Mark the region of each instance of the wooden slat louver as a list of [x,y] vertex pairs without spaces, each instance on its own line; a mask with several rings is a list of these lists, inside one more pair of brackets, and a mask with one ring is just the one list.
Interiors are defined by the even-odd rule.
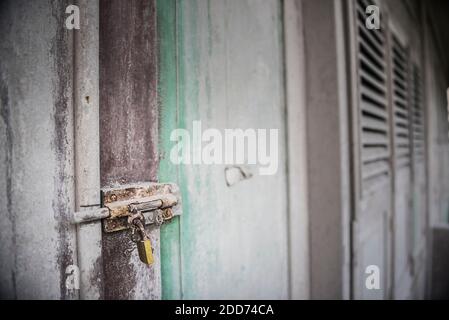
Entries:
[[410,91],[411,96],[412,128],[412,139],[413,155],[416,162],[422,162],[424,158],[424,121],[423,117],[422,94],[422,89],[421,76],[419,68],[415,63],[412,68],[411,79],[411,85],[412,87]]
[[409,105],[409,88],[408,88],[410,76],[408,62],[408,58],[406,50],[401,44],[394,34],[392,37],[391,53],[392,73],[392,97],[394,116],[395,163],[397,168],[408,166],[411,164],[411,143],[410,134],[411,112]]
[[387,90],[386,38],[383,29],[375,30],[371,30],[367,29],[365,24],[366,16],[365,9],[370,4],[363,0],[358,0],[356,8],[357,20],[358,62],[359,104],[359,110],[360,114],[362,183],[365,188],[374,185],[388,178],[389,172],[389,159],[390,155],[389,138],[389,122]]

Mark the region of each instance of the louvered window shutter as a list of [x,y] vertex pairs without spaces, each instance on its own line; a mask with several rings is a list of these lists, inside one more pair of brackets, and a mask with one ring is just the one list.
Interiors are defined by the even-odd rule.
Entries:
[[392,35],[392,90],[394,117],[395,162],[397,168],[399,168],[411,165],[411,141],[410,136],[411,112],[409,106],[409,90],[408,86],[409,82],[409,68],[407,52],[396,37],[395,35]]
[[420,241],[422,241],[423,231],[425,228],[425,202],[423,192],[425,180],[424,163],[424,113],[422,103],[422,86],[420,70],[416,63],[411,66],[410,79],[410,107],[411,131],[413,174],[413,195],[414,199],[413,203],[412,222],[413,229],[411,233],[413,246],[411,249],[411,254],[415,256],[420,248]]
[[366,16],[365,9],[369,4],[365,1],[357,0],[357,29],[358,51],[359,104],[360,108],[361,144],[361,156],[362,186],[364,190],[370,188],[387,179],[389,174],[389,159],[390,155],[389,138],[389,118],[387,92],[387,86],[386,39],[383,30],[368,30],[365,25]]
[[415,63],[412,68],[411,81],[411,85],[412,87],[410,91],[411,96],[412,128],[412,142],[413,156],[416,163],[421,163],[424,159],[424,121],[423,117],[422,96],[422,86],[420,70]]

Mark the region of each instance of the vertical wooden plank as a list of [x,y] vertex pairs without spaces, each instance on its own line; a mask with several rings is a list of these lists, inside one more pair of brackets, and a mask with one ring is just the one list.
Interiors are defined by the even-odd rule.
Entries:
[[394,225],[393,230],[394,237],[393,242],[393,267],[392,272],[394,276],[394,282],[392,285],[392,293],[394,298],[399,299],[405,299],[410,298],[411,288],[410,250],[411,240],[411,213],[410,209],[411,173],[410,161],[406,165],[402,165],[401,157],[400,138],[397,133],[399,129],[397,123],[401,119],[397,112],[399,107],[395,101],[398,97],[396,92],[401,90],[396,84],[402,80],[396,76],[397,71],[397,65],[399,57],[395,57],[396,51],[403,50],[405,55],[404,60],[404,82],[405,108],[407,126],[408,156],[411,156],[410,141],[410,95],[408,79],[409,79],[409,36],[403,26],[405,21],[395,14],[396,10],[391,10],[388,28],[388,47],[389,75],[390,83],[389,88],[390,120],[390,130],[391,134],[390,138],[392,149],[391,161],[392,167],[392,191],[393,203],[392,212]]
[[[77,4],[80,9],[80,20],[82,25],[80,29],[74,31],[74,93],[75,127],[75,175],[76,211],[89,210],[100,207],[100,179],[99,146],[99,0],[78,0]],[[103,299],[103,274],[101,220],[77,225],[77,232],[78,265],[80,272],[80,299]]]
[[309,263],[309,243],[307,191],[307,168],[306,109],[305,86],[306,80],[304,71],[305,66],[302,7],[300,0],[285,0],[283,6],[285,61],[285,75],[288,136],[288,164],[289,172],[288,176],[289,202],[289,249],[290,261],[289,265],[290,283],[290,297],[294,299],[309,299]]
[[[157,116],[156,31],[155,0],[119,1],[100,0],[100,135],[101,183],[102,187],[145,181],[156,181],[158,164],[157,145],[158,118]],[[129,240],[129,235],[126,231],[103,235],[103,249],[105,288],[105,299],[151,299],[160,298],[159,230],[151,230],[156,263],[150,267],[140,263],[135,249],[130,255],[126,251],[136,245]]]
[[335,26],[337,37],[336,45],[337,55],[338,102],[339,102],[339,120],[340,125],[339,132],[340,138],[339,142],[340,146],[340,163],[341,181],[340,196],[342,200],[341,205],[342,251],[342,299],[349,299],[351,290],[351,237],[350,233],[352,217],[351,216],[352,211],[351,168],[351,160],[350,120],[349,115],[352,110],[350,110],[350,93],[349,89],[350,83],[347,78],[350,65],[348,58],[349,49],[347,45],[348,37],[348,29],[346,29],[346,22],[347,16],[345,0],[336,0],[334,12],[335,22]]
[[358,61],[357,56],[358,54],[356,20],[356,3],[353,1],[345,1],[347,22],[348,38],[347,36],[348,65],[349,87],[350,89],[348,94],[350,106],[348,111],[349,121],[349,131],[350,149],[351,191],[352,196],[351,203],[352,214],[350,218],[350,271],[350,287],[349,298],[353,299],[357,284],[354,278],[358,267],[356,258],[357,254],[356,250],[357,224],[357,218],[360,211],[361,185],[361,159],[360,128],[358,124],[360,120],[359,101],[359,90],[357,69]]
[[156,35],[155,4],[153,0],[125,1],[102,1],[100,3],[100,37],[101,117],[101,167],[102,173],[101,182],[103,186],[118,183],[128,183],[145,180],[150,181],[155,181],[157,176],[157,145],[154,140],[157,133],[156,82]]
[[[395,283],[395,273],[396,235],[394,210],[395,206],[394,198],[395,194],[394,184],[395,174],[394,158],[395,150],[392,136],[394,132],[393,130],[394,112],[392,105],[392,72],[386,72],[387,86],[387,91],[390,135],[389,139],[390,143],[389,160],[389,164],[391,172],[390,178],[391,188],[391,192],[390,209],[388,215],[388,238],[386,239],[388,246],[387,278],[388,283],[387,294],[390,299],[394,297]],[[387,70],[391,69],[392,60],[390,47],[392,41],[391,36],[391,32],[387,32],[385,36],[386,56],[386,62]],[[386,30],[388,30],[389,12],[388,12],[382,16],[384,16],[383,20]]]
[[73,38],[71,32],[64,27],[64,11],[69,1],[41,1],[2,1],[0,8],[0,102],[0,170],[2,181],[0,192],[0,297],[22,299],[69,299],[77,297],[77,291],[66,286],[66,267],[76,264],[75,227],[69,223],[74,209],[73,124],[72,85]]
[[344,256],[343,249],[344,237],[343,233],[344,205],[342,195],[344,183],[342,164],[344,150],[341,146],[342,137],[341,118],[344,106],[339,95],[340,88],[338,63],[341,52],[336,43],[343,40],[341,31],[335,23],[337,1],[310,1],[302,2],[303,13],[306,65],[305,76],[307,80],[306,90],[307,108],[307,146],[308,168],[308,193],[310,248],[310,294],[312,299],[341,299],[343,295],[343,268]]
[[[159,167],[159,174],[160,182],[175,182],[179,184],[178,179],[178,166],[174,165],[170,162],[169,155],[171,144],[170,139],[170,135],[173,129],[177,128],[178,119],[177,98],[178,81],[177,74],[177,28],[178,24],[176,10],[177,5],[175,0],[157,0],[157,7],[158,60],[159,81],[158,79],[158,101],[160,113],[159,140],[161,153]],[[181,298],[181,273],[180,230],[181,219],[175,219],[170,223],[165,225],[161,230],[161,267],[162,299],[177,299]]]
[[[69,5],[67,0],[60,2],[51,2],[49,6],[52,14],[55,32],[51,47],[53,58],[53,84],[54,88],[52,93],[54,101],[53,116],[54,127],[53,140],[50,144],[55,155],[57,164],[54,169],[54,199],[52,204],[54,219],[57,223],[57,255],[56,260],[59,270],[60,279],[59,283],[61,299],[73,299],[78,297],[78,291],[67,287],[65,282],[66,276],[66,267],[77,264],[76,249],[76,235],[75,226],[71,224],[69,219],[74,211],[75,187],[73,180],[74,175],[73,128],[74,119],[73,108],[73,34],[64,27],[64,20],[63,9]],[[39,230],[33,222],[24,217],[28,226],[23,229],[29,230],[33,228]],[[34,201],[30,201],[30,209],[35,212]],[[34,125],[40,125],[39,121],[32,120]],[[27,250],[35,250],[36,247],[28,247]],[[34,130],[28,129],[30,133],[34,135]],[[21,241],[26,247],[28,241]],[[39,87],[41,79],[35,84]],[[35,215],[35,219],[39,219],[40,215]],[[33,185],[30,180],[26,183]],[[51,171],[52,167],[46,169]],[[29,161],[29,157],[24,157]]]
[[425,177],[423,190],[424,200],[423,209],[424,207],[424,226],[426,243],[425,244],[425,280],[424,297],[427,298],[430,296],[431,288],[431,272],[432,262],[431,249],[432,245],[430,223],[431,225],[431,204],[430,202],[431,196],[430,192],[431,172],[429,165],[432,157],[431,153],[430,138],[430,131],[429,126],[431,123],[430,119],[428,89],[429,91],[429,66],[428,61],[429,57],[428,36],[427,9],[428,3],[423,1],[419,4],[420,13],[419,18],[421,26],[420,32],[421,54],[420,64],[422,67],[422,93],[424,141],[424,164],[423,173]]

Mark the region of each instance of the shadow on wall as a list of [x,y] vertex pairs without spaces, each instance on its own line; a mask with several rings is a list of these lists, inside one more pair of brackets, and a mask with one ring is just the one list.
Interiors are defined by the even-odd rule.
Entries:
[[443,225],[438,225],[432,228],[432,246],[431,289],[431,299],[449,299],[449,224],[441,224]]

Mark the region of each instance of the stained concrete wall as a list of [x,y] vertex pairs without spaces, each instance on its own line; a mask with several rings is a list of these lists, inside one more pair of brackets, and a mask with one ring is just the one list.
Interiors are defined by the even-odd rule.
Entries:
[[44,298],[57,299],[74,297],[76,291],[67,289],[65,285],[65,267],[75,262],[74,230],[67,221],[74,208],[73,163],[72,143],[73,138],[71,52],[71,34],[64,28],[65,8],[68,4],[63,1],[40,0],[36,1],[1,1],[0,9],[0,182],[0,298]]

